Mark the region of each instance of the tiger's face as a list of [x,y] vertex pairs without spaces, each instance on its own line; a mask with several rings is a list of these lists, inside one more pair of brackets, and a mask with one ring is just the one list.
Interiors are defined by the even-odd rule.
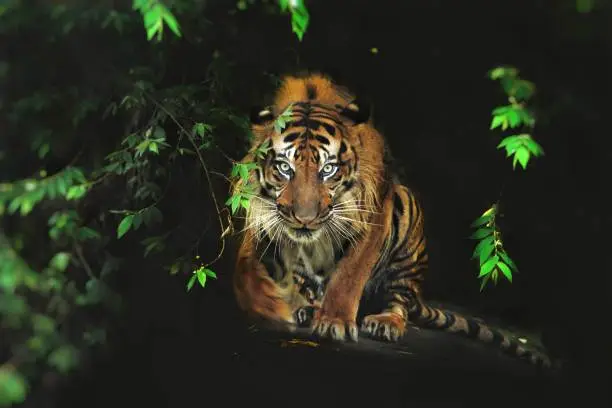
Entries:
[[[359,171],[359,158],[349,136],[351,124],[341,117],[339,108],[332,108],[306,103],[293,104],[291,117],[287,122],[285,128],[279,133],[272,128],[267,138],[270,148],[256,173],[260,187],[260,196],[252,205],[252,220],[259,225],[259,229],[265,229],[273,241],[285,238],[298,243],[309,243],[325,238],[332,244],[339,244],[359,232],[359,221],[361,213],[365,210],[360,200],[358,177]],[[258,115],[270,117],[270,111],[261,111]]]

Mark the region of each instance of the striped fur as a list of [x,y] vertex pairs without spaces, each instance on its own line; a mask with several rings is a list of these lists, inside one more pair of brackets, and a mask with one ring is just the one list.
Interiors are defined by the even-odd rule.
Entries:
[[[359,332],[379,340],[396,341],[404,335],[408,324],[460,333],[484,342],[498,345],[502,350],[540,365],[550,365],[546,356],[526,350],[522,345],[478,321],[452,312],[430,307],[422,300],[421,287],[428,265],[423,213],[416,197],[408,188],[398,183],[385,164],[385,146],[383,137],[373,126],[368,115],[348,91],[335,85],[325,76],[312,75],[301,78],[287,77],[276,96],[274,106],[255,113],[252,128],[254,136],[252,148],[245,160],[258,162],[259,167],[249,181],[256,186],[256,194],[246,214],[245,232],[239,252],[234,279],[234,288],[239,305],[250,315],[291,329],[300,325],[308,326],[318,337],[357,341]],[[280,134],[274,130],[274,120],[290,106],[292,114]],[[263,159],[257,159],[255,153],[266,142],[271,147]],[[233,188],[242,188],[239,181]]]

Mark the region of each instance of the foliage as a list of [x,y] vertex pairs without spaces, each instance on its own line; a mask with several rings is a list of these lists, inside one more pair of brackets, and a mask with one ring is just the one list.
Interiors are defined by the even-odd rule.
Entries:
[[[516,265],[503,247],[502,236],[496,221],[500,204],[499,200],[470,225],[477,230],[469,237],[479,241],[474,250],[472,258],[479,260],[479,272],[477,276],[481,281],[481,292],[489,281],[497,284],[500,273],[511,283],[513,279],[513,273],[518,272]],[[523,127],[531,129],[535,126],[535,118],[527,108],[525,103],[535,94],[535,86],[532,82],[522,79],[518,75],[519,71],[515,67],[499,66],[489,71],[488,75],[490,79],[499,81],[507,97],[509,104],[497,107],[492,112],[492,117],[490,129],[499,129],[503,131]],[[496,148],[506,150],[506,157],[514,156],[512,164],[514,170],[518,162],[525,171],[531,155],[538,157],[544,154],[542,147],[535,141],[529,133],[519,133],[504,137]]]
[[193,275],[189,280],[187,284],[187,291],[191,290],[196,280],[196,278],[199,283],[204,288],[208,277],[216,279],[217,277],[215,272],[203,266],[193,271]]
[[[508,129],[515,129],[522,126],[532,129],[535,125],[535,119],[525,105],[535,91],[534,84],[518,77],[518,69],[511,67],[497,67],[489,72],[489,77],[494,80],[499,80],[507,96],[509,104],[495,108],[492,112],[491,130],[499,128],[504,131]],[[512,168],[516,167],[517,161],[525,170],[532,154],[537,157],[544,154],[542,147],[535,141],[529,133],[522,133],[505,137],[498,145],[498,149],[505,148],[508,157],[514,155]]]
[[[123,306],[114,282],[129,256],[116,249],[136,246],[140,262],[150,258],[154,264],[162,263],[171,275],[185,276],[188,291],[198,282],[203,287],[217,276],[213,264],[221,257],[231,226],[229,209],[218,206],[211,177],[221,173],[210,170],[219,156],[234,164],[233,176],[246,176],[254,169],[253,164],[234,162],[219,146],[224,140],[236,136],[243,144],[249,132],[246,117],[229,103],[232,66],[220,50],[212,47],[202,81],[185,85],[165,80],[170,65],[172,46],[179,41],[199,42],[190,28],[206,25],[205,11],[213,2],[177,0],[133,0],[131,6],[100,0],[85,3],[58,1],[31,7],[20,1],[5,2],[0,8],[0,31],[9,44],[18,44],[21,34],[29,29],[35,39],[33,51],[24,51],[29,47],[13,48],[14,59],[0,62],[0,83],[10,91],[0,96],[0,113],[9,120],[3,130],[9,137],[0,139],[0,356],[0,407],[23,402],[46,373],[66,374],[80,367],[92,348],[106,342],[108,325]],[[170,210],[177,181],[186,174],[195,174],[215,209],[219,233],[216,254],[202,262],[198,253],[202,237],[206,237],[211,224],[203,217],[204,228],[195,234]],[[301,40],[310,20],[304,2],[276,6],[276,12],[290,11],[293,30]],[[59,74],[73,67],[65,55],[73,55],[72,47],[81,51],[83,77]],[[38,64],[46,68],[37,72],[37,79],[22,77]],[[90,42],[101,38],[113,47],[96,49]],[[231,209],[248,208],[248,201],[241,196]],[[266,154],[264,145],[255,154]],[[165,27],[174,35],[164,36]],[[119,189],[120,195],[108,194]]]
[[506,252],[503,246],[501,234],[496,224],[497,209],[497,205],[493,205],[488,209],[476,220],[470,225],[477,229],[470,238],[480,240],[474,250],[472,258],[479,260],[480,270],[477,278],[482,278],[480,290],[482,291],[490,278],[496,285],[500,274],[504,276],[508,281],[512,282],[512,272],[518,272],[516,265]]

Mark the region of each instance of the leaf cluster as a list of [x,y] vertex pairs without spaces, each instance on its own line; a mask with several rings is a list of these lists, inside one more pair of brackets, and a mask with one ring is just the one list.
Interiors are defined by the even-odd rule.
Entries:
[[[527,108],[526,103],[533,95],[535,91],[535,85],[531,82],[520,78],[518,68],[502,66],[489,71],[489,78],[500,81],[509,101],[509,105],[499,106],[493,110],[490,129],[500,129],[504,131],[521,127],[532,129],[535,125],[535,118]],[[497,149],[506,148],[507,157],[513,156],[513,170],[518,162],[525,170],[531,157],[538,157],[544,154],[542,147],[534,140],[530,133],[526,132],[507,136],[498,144]]]
[[513,272],[519,272],[513,260],[509,256],[503,247],[501,234],[496,224],[497,209],[497,205],[493,205],[488,209],[478,218],[470,226],[476,229],[470,237],[471,238],[479,241],[474,250],[472,256],[473,259],[477,259],[479,263],[479,272],[477,276],[481,281],[481,285],[480,290],[482,291],[487,283],[490,279],[497,285],[499,275],[503,275],[509,282],[512,282],[513,276]]

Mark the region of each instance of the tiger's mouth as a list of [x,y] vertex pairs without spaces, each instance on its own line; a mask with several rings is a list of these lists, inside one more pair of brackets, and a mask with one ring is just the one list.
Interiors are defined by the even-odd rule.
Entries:
[[286,230],[286,235],[293,241],[300,243],[305,243],[315,241],[319,236],[321,232],[322,228],[294,227],[287,227]]
[[311,236],[314,232],[314,230],[306,227],[301,227],[299,228],[293,228],[293,231],[295,235],[306,238]]

